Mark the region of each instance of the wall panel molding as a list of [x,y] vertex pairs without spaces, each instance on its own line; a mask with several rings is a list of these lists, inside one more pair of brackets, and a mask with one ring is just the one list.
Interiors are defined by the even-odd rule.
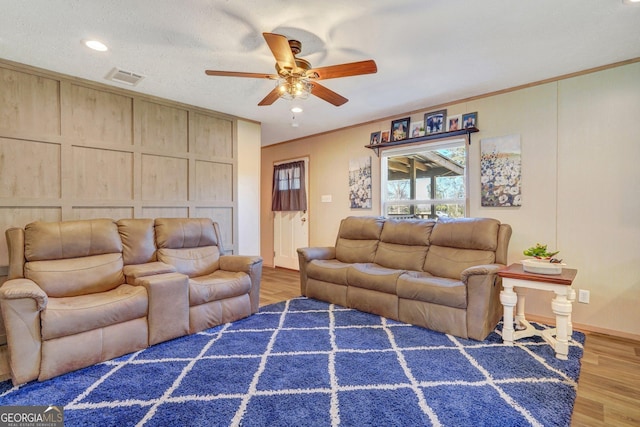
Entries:
[[23,226],[35,220],[51,221],[98,218],[209,217],[219,222],[225,247],[229,252],[237,252],[237,155],[236,118],[226,114],[167,100],[7,61],[0,59],[0,232],[0,271],[8,263],[4,230],[12,226]]

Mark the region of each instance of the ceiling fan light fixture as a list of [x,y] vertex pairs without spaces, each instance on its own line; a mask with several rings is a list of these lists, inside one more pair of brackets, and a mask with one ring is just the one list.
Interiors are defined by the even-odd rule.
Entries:
[[294,78],[290,77],[288,78],[282,78],[277,80],[276,86],[281,97],[288,100],[299,99],[306,99],[311,92],[312,86],[309,82],[301,78]]

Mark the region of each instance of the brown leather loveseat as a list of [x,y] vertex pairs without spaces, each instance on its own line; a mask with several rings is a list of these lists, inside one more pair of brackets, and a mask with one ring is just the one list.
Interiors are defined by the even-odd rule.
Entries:
[[262,267],[262,258],[255,256],[224,255],[218,227],[211,219],[193,218],[125,219],[116,222],[106,219],[30,223],[24,228],[11,228],[6,231],[9,256],[8,280],[0,288],[0,305],[6,333],[11,377],[15,385],[37,379],[41,381],[74,370],[145,348],[150,345],[245,317],[257,311]]
[[483,340],[497,325],[502,313],[499,297],[500,279],[495,273],[507,263],[507,251],[512,227],[490,218],[468,218],[442,221],[422,220],[398,220],[373,217],[349,217],[342,220],[335,247],[298,248],[302,295],[371,313],[464,338]]

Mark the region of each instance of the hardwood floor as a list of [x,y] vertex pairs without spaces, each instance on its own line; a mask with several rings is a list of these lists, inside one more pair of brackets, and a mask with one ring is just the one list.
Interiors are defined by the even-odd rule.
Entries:
[[[640,426],[640,342],[596,333],[586,332],[586,341],[571,426]],[[261,288],[260,305],[267,305],[300,296],[298,272],[279,268],[264,267]]]

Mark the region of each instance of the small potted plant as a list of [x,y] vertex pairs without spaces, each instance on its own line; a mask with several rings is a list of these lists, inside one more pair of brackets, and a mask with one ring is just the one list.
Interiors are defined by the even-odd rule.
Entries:
[[547,246],[536,243],[537,244],[523,251],[523,255],[533,257],[533,259],[527,259],[522,261],[524,271],[541,274],[562,274],[562,267],[567,264],[562,264],[562,259],[554,258],[560,251],[548,251]]

